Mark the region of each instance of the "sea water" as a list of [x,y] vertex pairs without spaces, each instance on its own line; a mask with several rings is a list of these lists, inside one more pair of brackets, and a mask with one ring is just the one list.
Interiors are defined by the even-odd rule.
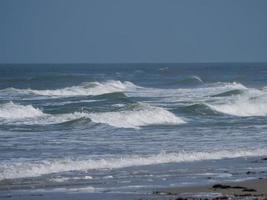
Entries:
[[0,65],[0,191],[33,190],[59,190],[115,193],[151,191],[158,188],[213,183],[220,181],[233,181],[267,176],[267,164],[259,158],[267,156],[267,64],[228,64],[205,64],[200,64],[30,64]]

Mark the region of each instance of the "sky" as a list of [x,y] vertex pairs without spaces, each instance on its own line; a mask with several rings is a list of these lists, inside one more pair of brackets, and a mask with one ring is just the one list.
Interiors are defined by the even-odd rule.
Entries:
[[140,63],[219,62],[267,62],[267,0],[0,0],[0,63]]

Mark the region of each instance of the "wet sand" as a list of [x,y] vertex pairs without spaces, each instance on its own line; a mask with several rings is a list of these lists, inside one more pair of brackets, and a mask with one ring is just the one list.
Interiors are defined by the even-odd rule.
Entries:
[[86,200],[90,199],[95,200],[129,200],[195,200],[225,200],[229,199],[234,200],[239,200],[243,199],[250,200],[267,200],[267,179],[260,179],[256,180],[252,180],[240,182],[216,184],[207,186],[178,187],[176,188],[160,189],[145,194],[129,193],[98,193],[76,192],[61,192],[57,191],[43,192],[33,192],[27,191],[10,193],[8,192],[0,194],[0,199],[21,200],[46,200],[57,199],[61,200],[66,199],[75,199]]
[[154,194],[160,196],[168,196],[172,199],[182,200],[183,199],[240,199],[262,199],[267,200],[267,179],[260,179],[256,180],[252,180],[240,182],[228,183],[217,184],[206,186],[200,186],[184,187],[172,188],[155,191],[154,190]]

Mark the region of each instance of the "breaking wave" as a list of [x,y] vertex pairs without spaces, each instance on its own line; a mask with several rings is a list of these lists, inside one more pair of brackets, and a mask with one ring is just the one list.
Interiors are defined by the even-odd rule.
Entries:
[[31,105],[21,105],[11,102],[6,104],[1,105],[0,110],[0,121],[5,123],[18,124],[30,125],[39,124],[37,125],[56,124],[76,120],[84,118],[89,119],[96,123],[100,123],[107,124],[114,127],[123,128],[133,128],[137,129],[143,126],[151,125],[156,124],[175,125],[185,123],[183,120],[176,116],[172,113],[162,108],[158,107],[151,106],[147,104],[137,104],[137,106],[133,106],[135,109],[113,112],[100,112],[96,113],[78,112],[62,114],[49,114],[43,113],[39,108],[35,108]]
[[14,104],[13,102],[9,102],[0,106],[0,121],[1,123],[14,124],[21,125],[19,124],[28,125],[38,125],[55,124],[62,123],[75,120],[82,118],[89,116],[88,115],[87,113],[77,112],[65,114],[57,114],[55,115],[43,113],[40,109],[36,108],[35,108],[31,105],[24,105]]
[[127,96],[132,97],[138,96],[139,97],[144,97],[163,98],[164,103],[169,102],[186,102],[199,101],[199,99],[204,100],[208,99],[214,95],[221,93],[227,92],[230,90],[244,90],[249,89],[243,85],[239,83],[234,82],[232,83],[223,83],[219,82],[217,83],[209,84],[205,84],[200,87],[190,88],[165,89],[155,88],[142,88],[138,90],[127,92]]
[[229,158],[248,157],[259,156],[263,156],[267,154],[267,149],[255,149],[253,150],[226,150],[207,152],[186,152],[184,151],[176,153],[163,153],[145,156],[131,156],[110,158],[94,159],[69,159],[53,160],[35,161],[27,162],[27,161],[3,163],[0,164],[0,180],[30,177],[35,177],[47,174],[64,172],[69,171],[99,170],[100,169],[113,169],[137,166],[153,165],[156,164],[170,163],[189,162],[207,160],[213,160]]
[[261,102],[263,103],[258,103],[251,101],[237,101],[237,102],[225,104],[217,105],[213,105],[207,104],[210,108],[218,112],[235,116],[245,117],[254,116],[267,116],[267,103]]
[[23,89],[9,88],[2,90],[2,93],[9,93],[13,94],[15,93],[31,95],[48,96],[60,97],[77,96],[92,96],[110,93],[127,91],[127,90],[136,88],[139,86],[137,86],[132,83],[127,81],[123,82],[119,81],[111,80],[110,81],[102,82],[87,82],[80,84],[82,85],[68,87],[60,89],[48,90]]
[[15,119],[33,118],[43,116],[43,112],[39,109],[35,108],[31,105],[27,105],[27,106],[15,104],[12,102],[11,102],[4,104],[0,105],[0,119],[12,119],[17,120]]
[[89,115],[92,121],[96,123],[101,123],[108,124],[108,125],[120,128],[133,128],[137,129],[143,126],[151,125],[156,124],[175,125],[185,123],[185,121],[169,111],[165,109],[159,107],[151,106],[147,104],[138,104],[141,105],[137,107],[132,110],[129,110],[114,112],[92,113]]
[[229,99],[224,102],[215,104],[205,104],[213,110],[218,112],[235,116],[245,117],[254,116],[267,116],[267,97],[266,93],[263,92],[258,90],[250,90],[248,91],[242,95],[238,95],[233,99]]

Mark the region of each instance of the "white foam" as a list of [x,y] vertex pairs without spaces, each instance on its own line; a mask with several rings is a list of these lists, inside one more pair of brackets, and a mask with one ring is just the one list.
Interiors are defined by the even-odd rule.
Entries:
[[104,123],[109,125],[112,126],[120,128],[133,128],[137,129],[143,126],[158,124],[175,125],[185,123],[185,121],[169,111],[165,109],[159,107],[151,106],[147,104],[139,104],[142,105],[133,110],[130,110],[114,112],[93,113],[89,114],[90,119],[94,122],[97,123]]
[[209,107],[218,112],[219,112],[231,115],[243,117],[254,116],[267,116],[267,105],[265,104],[255,104],[247,102],[237,102],[232,104],[218,105],[208,105]]
[[36,108],[35,108],[31,105],[25,105],[27,106],[16,104],[12,103],[14,102],[10,102],[5,104],[0,105],[0,119],[9,119],[14,120],[19,119],[30,118],[34,118],[39,117],[44,115],[44,114],[40,109]]
[[60,114],[56,114],[54,115],[50,114],[46,114],[43,116],[35,118],[30,120],[25,119],[22,121],[18,121],[12,123],[18,124],[33,125],[43,125],[54,124],[58,124],[71,121],[76,120],[83,118],[89,118],[88,115],[88,113],[80,112],[73,112],[75,113]]
[[90,100],[79,100],[67,101],[53,102],[49,102],[42,104],[45,106],[62,106],[70,104],[83,103],[89,103],[101,101],[103,100],[94,100],[90,99],[92,100],[88,99]]
[[239,95],[234,98],[236,99],[226,100],[226,102],[225,102],[217,104],[207,104],[210,108],[218,112],[219,112],[231,115],[243,117],[254,116],[267,116],[267,98],[266,94],[263,94],[259,95],[259,91],[253,91],[255,92],[250,92],[243,95]]
[[123,128],[133,128],[138,129],[143,126],[158,124],[175,125],[185,123],[182,119],[176,116],[172,113],[162,108],[158,107],[151,106],[147,104],[138,104],[135,109],[131,110],[127,110],[114,112],[101,112],[97,113],[77,112],[62,114],[49,114],[43,113],[39,108],[35,108],[31,105],[22,105],[11,103],[4,104],[0,106],[0,119],[2,123],[18,124],[31,125],[40,125],[55,124],[62,123],[79,119],[86,118],[91,120],[96,123],[104,123],[114,127]]
[[28,177],[35,177],[47,174],[63,172],[70,171],[83,171],[90,170],[109,169],[126,168],[124,167],[141,166],[168,163],[190,162],[195,161],[209,160],[229,158],[247,157],[256,156],[263,156],[267,154],[267,149],[253,149],[251,150],[227,150],[204,152],[187,152],[183,151],[176,153],[163,153],[151,155],[143,156],[136,155],[134,156],[119,157],[98,159],[71,159],[51,160],[35,161],[27,162],[29,161],[21,162],[23,161],[12,162],[10,161],[9,163],[5,162],[0,163],[0,180],[6,179],[10,179]]
[[[164,104],[169,103],[190,102],[194,101],[193,102],[201,100],[203,101],[211,99],[210,98],[210,96],[220,93],[226,92],[230,90],[234,90],[237,89],[241,90],[245,90],[248,88],[243,85],[239,83],[234,82],[232,83],[223,83],[219,82],[217,83],[209,84],[205,84],[200,87],[190,88],[165,89],[153,88],[140,88],[137,90],[128,91],[126,94],[130,97],[132,96],[135,97],[135,96],[142,97],[153,97],[158,98],[159,102],[164,102]],[[153,100],[154,103],[158,100]]]
[[29,90],[32,92],[37,95],[54,96],[74,96],[93,95],[99,95],[109,93],[118,92],[122,92],[126,90],[128,89],[126,88],[133,88],[136,86],[135,85],[129,82],[113,81],[108,81],[103,83],[97,82],[93,82],[85,83],[79,86],[74,86],[61,89],[51,90]]
[[8,88],[1,91],[5,94],[11,93],[12,95],[17,94],[22,94],[43,96],[60,97],[77,96],[98,95],[116,92],[121,92],[134,89],[139,87],[128,81],[120,82],[122,81],[109,80],[111,81],[101,82],[87,82],[80,84],[82,85],[68,87],[59,89],[47,90],[25,89]]
[[12,102],[11,102],[4,104],[0,105],[0,120],[2,123],[19,124],[29,125],[38,124],[44,125],[47,124],[54,124],[61,123],[87,117],[88,119],[88,114],[86,113],[81,112],[77,112],[65,114],[59,114],[55,115],[43,113],[40,109],[36,108],[35,108],[31,105],[24,105],[16,104]]

